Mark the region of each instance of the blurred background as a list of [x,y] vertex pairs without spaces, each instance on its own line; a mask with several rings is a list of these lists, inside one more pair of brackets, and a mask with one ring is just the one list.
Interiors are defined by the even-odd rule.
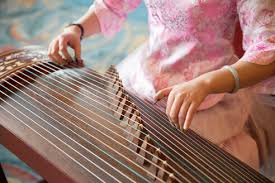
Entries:
[[[61,32],[65,25],[74,21],[86,11],[93,2],[93,0],[8,0],[0,0],[0,52],[13,47],[19,48],[24,46],[33,45],[40,45],[46,48],[50,41]],[[85,61],[87,67],[91,67],[99,71],[102,71],[112,64],[116,64],[128,55],[128,53],[132,51],[147,39],[148,32],[146,23],[147,21],[147,13],[144,4],[141,4],[137,10],[130,15],[122,30],[112,39],[107,39],[100,36],[92,37],[82,41],[82,56]],[[42,178],[39,175],[2,146],[0,144],[0,161],[4,168],[5,172],[8,176],[9,183],[31,183],[36,182]]]

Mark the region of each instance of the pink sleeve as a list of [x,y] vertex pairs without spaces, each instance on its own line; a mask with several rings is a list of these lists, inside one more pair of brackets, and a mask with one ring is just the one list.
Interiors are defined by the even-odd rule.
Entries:
[[246,51],[244,55],[240,60],[258,64],[263,65],[267,65],[271,63],[275,60],[275,0],[238,0],[237,4],[237,8],[239,16],[239,18],[243,33],[243,47],[245,51]]
[[123,24],[123,23],[127,17],[127,14],[135,9],[141,2],[141,0],[96,0],[91,8],[94,8],[95,12],[100,24],[101,31],[105,37],[111,37],[120,30]]

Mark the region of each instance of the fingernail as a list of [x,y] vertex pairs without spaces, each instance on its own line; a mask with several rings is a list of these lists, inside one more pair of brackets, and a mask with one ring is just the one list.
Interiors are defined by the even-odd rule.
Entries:
[[185,124],[184,126],[184,130],[187,130],[188,128]]

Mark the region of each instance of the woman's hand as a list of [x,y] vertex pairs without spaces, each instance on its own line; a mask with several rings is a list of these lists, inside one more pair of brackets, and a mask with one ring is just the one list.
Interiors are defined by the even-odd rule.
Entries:
[[68,46],[69,46],[74,49],[76,61],[81,60],[81,48],[80,37],[81,33],[79,29],[76,27],[74,26],[66,28],[59,36],[57,36],[50,44],[48,50],[48,55],[51,60],[59,64],[63,64],[67,62],[72,62],[73,60],[70,55],[68,51]]
[[168,96],[166,111],[167,114],[170,121],[175,124],[178,128],[183,129],[188,129],[191,124],[192,119],[198,108],[203,101],[209,93],[209,89],[208,85],[204,80],[197,78],[196,79],[180,84],[167,88],[161,90],[156,94],[155,99],[156,101],[160,100],[164,97]]

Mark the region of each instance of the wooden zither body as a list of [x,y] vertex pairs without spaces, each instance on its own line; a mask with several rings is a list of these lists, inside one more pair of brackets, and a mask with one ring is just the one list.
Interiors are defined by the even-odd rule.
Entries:
[[41,49],[37,48],[29,48],[27,49],[15,50],[1,54],[0,75],[1,79],[0,90],[0,142],[38,172],[49,182],[132,182],[260,182],[270,182],[269,180],[254,170],[199,136],[190,130],[183,133],[170,125],[165,115],[150,103],[142,100],[125,90],[114,68],[110,68],[104,75],[87,68],[63,68],[50,62]]

